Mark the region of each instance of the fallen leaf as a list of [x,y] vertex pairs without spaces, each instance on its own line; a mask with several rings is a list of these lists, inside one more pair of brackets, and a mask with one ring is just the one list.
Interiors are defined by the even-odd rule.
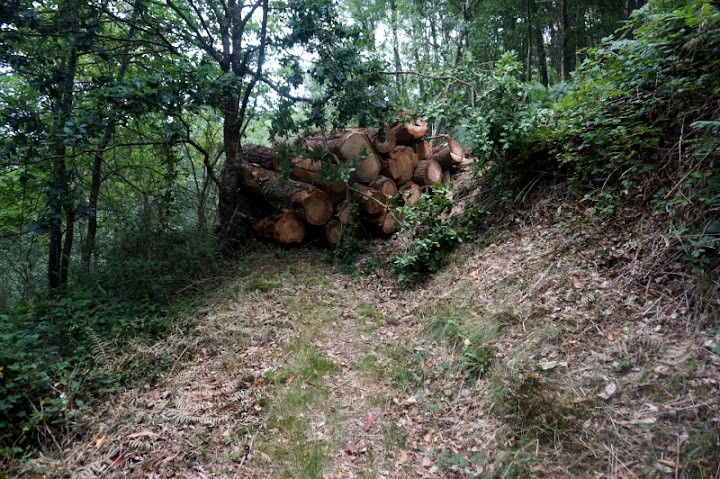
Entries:
[[582,289],[584,286],[577,276],[573,275],[571,278],[573,287],[577,289]]
[[160,395],[159,391],[155,391],[153,395],[152,401],[157,402],[159,400],[160,396]]
[[344,452],[348,457],[351,461],[354,455],[355,455],[358,443],[356,442],[348,445]]
[[119,467],[123,463],[125,459],[123,457],[119,457],[114,460],[113,459],[112,466],[115,467]]
[[367,414],[367,424],[365,430],[366,432],[369,431],[373,423],[373,418],[371,412],[368,411]]
[[613,332],[609,332],[607,335],[607,339],[610,341],[614,341],[615,340],[615,336],[614,336]]
[[435,430],[433,429],[431,429],[424,435],[423,440],[428,443],[431,442],[433,434],[434,434]]
[[541,362],[537,364],[537,367],[541,370],[545,371],[553,369],[558,366],[563,367],[567,367],[569,366],[568,362],[564,361],[549,361],[547,362]]
[[291,385],[294,381],[298,379],[299,375],[297,374],[295,374],[288,379],[286,383],[287,385]]
[[622,425],[632,425],[649,424],[653,424],[657,422],[658,417],[648,417],[644,418],[634,419],[628,421],[622,420],[616,420],[615,423]]
[[598,397],[602,398],[600,399],[608,400],[618,392],[618,388],[616,383],[612,382],[606,385],[603,392],[599,393],[598,392]]
[[676,464],[675,461],[669,460],[658,460],[658,463],[672,468],[675,468]]
[[95,448],[98,449],[106,442],[107,438],[107,436],[103,436],[97,440],[95,444]]
[[402,465],[406,463],[408,459],[408,455],[406,450],[401,449],[399,452],[400,452],[400,458],[395,462],[395,466],[398,470]]

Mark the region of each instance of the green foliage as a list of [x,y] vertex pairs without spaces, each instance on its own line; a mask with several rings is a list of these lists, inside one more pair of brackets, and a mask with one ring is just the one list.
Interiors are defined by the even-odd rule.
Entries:
[[705,0],[686,1],[658,0],[635,12],[625,31],[633,33],[620,40],[608,40],[602,47],[592,50],[574,76],[566,94],[557,102],[555,117],[544,134],[555,147],[556,156],[569,175],[571,188],[580,194],[596,214],[603,216],[614,214],[619,203],[625,203],[642,194],[651,197],[656,213],[668,219],[668,238],[673,238],[697,271],[707,271],[717,265],[720,216],[720,182],[716,173],[719,165],[717,131],[720,114],[720,10]]
[[402,216],[406,226],[414,235],[414,239],[404,254],[398,254],[392,258],[393,268],[401,282],[408,282],[416,280],[425,272],[433,272],[438,270],[451,247],[463,241],[465,231],[461,224],[460,218],[449,214],[453,205],[448,196],[450,192],[449,187],[435,185],[433,194],[423,193],[418,201],[412,206],[406,206],[398,209],[398,214]]
[[76,412],[81,412],[98,396],[116,390],[120,385],[141,378],[149,382],[171,364],[157,359],[151,364],[124,364],[118,368],[113,362],[131,341],[139,339],[151,340],[164,336],[177,321],[177,311],[183,307],[182,302],[172,305],[170,300],[195,279],[206,276],[217,267],[216,254],[217,243],[214,238],[199,236],[193,232],[176,231],[165,235],[137,232],[120,236],[110,249],[105,267],[73,284],[73,289],[55,300],[41,300],[0,312],[0,456],[14,456],[33,444],[50,440],[38,434],[46,424],[52,429],[74,427]]

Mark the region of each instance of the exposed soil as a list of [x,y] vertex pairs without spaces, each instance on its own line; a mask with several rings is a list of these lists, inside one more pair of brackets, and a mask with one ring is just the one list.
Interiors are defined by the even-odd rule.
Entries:
[[486,246],[464,245],[442,271],[420,286],[401,287],[384,268],[368,269],[386,258],[386,245],[364,258],[365,274],[347,276],[319,260],[320,252],[270,250],[257,254],[215,307],[197,316],[192,332],[176,335],[156,346],[137,347],[150,358],[170,347],[187,351],[161,383],[118,393],[79,421],[76,434],[57,455],[28,462],[25,473],[53,477],[223,478],[520,477],[634,477],[681,478],[720,477],[720,358],[713,351],[718,342],[715,299],[700,301],[680,280],[679,270],[664,257],[663,268],[657,268],[662,242],[642,215],[627,214],[628,222],[613,229],[574,224],[583,212],[540,201],[507,231],[497,231]]

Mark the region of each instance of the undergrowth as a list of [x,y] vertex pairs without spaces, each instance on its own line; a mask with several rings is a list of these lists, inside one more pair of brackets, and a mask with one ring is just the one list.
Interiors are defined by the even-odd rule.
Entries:
[[126,384],[138,381],[152,382],[170,368],[182,353],[165,347],[160,354],[145,355],[139,352],[145,345],[187,326],[187,313],[197,307],[198,280],[213,273],[218,266],[214,238],[181,233],[160,236],[147,232],[122,236],[110,249],[104,267],[74,283],[58,296],[33,301],[0,311],[0,462],[18,460],[38,447],[50,446],[80,426],[79,416],[87,412],[94,401]]

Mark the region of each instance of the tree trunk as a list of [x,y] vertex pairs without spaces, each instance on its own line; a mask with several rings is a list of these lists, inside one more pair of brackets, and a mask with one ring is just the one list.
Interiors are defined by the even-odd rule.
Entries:
[[561,77],[564,81],[568,80],[570,71],[570,53],[568,50],[568,28],[569,28],[567,4],[567,0],[560,0],[560,29],[559,33],[560,47],[560,55],[561,59],[560,63],[561,71]]
[[526,31],[527,39],[527,47],[526,70],[526,81],[531,83],[532,79],[532,57],[533,39],[532,30],[533,32],[532,23],[532,13],[531,0],[526,0],[526,13],[527,33]]
[[[97,208],[102,180],[102,168],[104,151],[110,143],[115,130],[116,116],[113,116],[108,119],[108,124],[94,154],[90,191],[88,201],[88,217],[87,234],[81,248],[81,261],[84,268],[89,271],[91,260],[95,250],[95,246],[97,231]],[[116,80],[120,80],[124,78],[130,61],[130,42],[134,37],[137,30],[136,22],[137,18],[137,9],[135,3],[133,3],[133,9],[130,18],[130,27],[128,32],[128,36],[123,47],[123,55],[121,61],[120,68]]]
[[547,88],[549,84],[547,62],[546,52],[542,35],[540,28],[536,25],[534,29],[533,28],[535,39],[535,44],[537,47],[537,55],[540,74],[542,84]]
[[[57,99],[58,105],[55,129],[55,149],[56,157],[53,166],[49,203],[51,212],[48,263],[48,283],[51,294],[57,294],[67,283],[67,275],[63,273],[63,268],[62,225],[62,211],[74,220],[74,207],[70,197],[68,173],[65,160],[66,148],[60,136],[72,112],[75,78],[79,56],[77,49],[73,47],[69,51],[67,62],[61,70],[64,70],[64,77],[58,88]],[[72,246],[72,237],[70,237],[70,249]],[[66,263],[69,267],[69,255]]]

